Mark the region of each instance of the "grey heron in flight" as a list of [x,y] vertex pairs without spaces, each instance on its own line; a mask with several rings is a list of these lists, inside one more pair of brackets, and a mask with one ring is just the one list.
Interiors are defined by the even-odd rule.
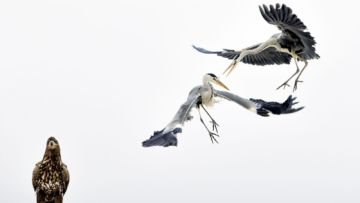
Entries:
[[[291,79],[297,75],[293,88],[294,92],[297,88],[297,83],[300,82],[299,78],[307,66],[310,59],[318,59],[320,56],[315,51],[315,45],[316,43],[310,32],[306,31],[307,27],[304,24],[292,11],[292,9],[283,4],[276,4],[276,6],[270,5],[269,9],[265,4],[263,7],[259,6],[260,12],[264,19],[270,24],[277,26],[281,31],[281,33],[275,34],[266,41],[241,50],[222,49],[224,51],[211,51],[192,45],[198,51],[207,54],[215,54],[233,60],[229,67],[223,72],[229,75],[240,61],[248,64],[265,66],[263,65],[282,64],[289,64],[293,57],[296,67],[296,72],[288,79],[277,88],[286,87]],[[300,71],[297,61],[303,61],[304,65]]]
[[[203,76],[203,84],[195,87],[191,90],[185,103],[181,105],[181,106],[174,117],[169,124],[165,126],[165,128],[160,131],[155,131],[151,137],[142,143],[143,147],[158,146],[177,146],[177,141],[176,134],[181,133],[182,131],[181,127],[185,122],[193,119],[189,112],[194,108],[196,108],[199,114],[201,122],[209,134],[210,138],[212,142],[217,142],[215,136],[218,136],[218,124],[209,113],[205,107],[211,106],[215,103],[217,98],[221,98],[227,100],[232,101],[247,109],[256,113],[261,116],[269,116],[269,114],[287,114],[297,112],[305,107],[293,108],[293,106],[298,102],[294,102],[296,98],[289,96],[287,100],[283,103],[271,102],[267,102],[260,99],[246,99],[226,91],[215,90],[212,83],[220,86],[226,89],[228,89],[218,78],[217,76],[211,73],[209,73]],[[212,125],[212,131],[205,123],[201,114],[201,110],[202,108],[209,118]]]

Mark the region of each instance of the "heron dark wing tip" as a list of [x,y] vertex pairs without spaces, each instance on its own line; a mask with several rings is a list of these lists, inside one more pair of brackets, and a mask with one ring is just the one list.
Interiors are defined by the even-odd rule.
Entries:
[[153,135],[148,139],[142,142],[142,145],[143,147],[160,146],[166,147],[171,146],[177,146],[177,141],[176,134],[182,132],[182,129],[180,128],[176,128],[164,134],[163,131],[164,130],[159,131],[155,131]]
[[257,109],[257,114],[264,117],[268,117],[269,115],[269,111],[264,109],[265,108],[259,108],[261,109]]
[[194,45],[192,45],[193,48],[198,51],[205,54],[218,54],[222,52],[213,51],[210,51],[200,47],[198,47]]
[[299,111],[305,108],[305,106],[304,106],[297,108],[297,111]]
[[273,5],[270,5],[270,11],[273,16],[274,20],[278,21],[279,20],[277,14],[277,13]]
[[305,108],[305,106],[303,106],[298,108],[292,109],[291,109],[289,113],[294,113],[299,111]]

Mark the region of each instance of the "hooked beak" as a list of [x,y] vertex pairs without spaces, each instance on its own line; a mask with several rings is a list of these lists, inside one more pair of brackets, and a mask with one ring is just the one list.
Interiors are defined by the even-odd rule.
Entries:
[[223,83],[218,79],[214,81],[216,82],[215,83],[220,86],[227,90],[229,90],[229,88]]

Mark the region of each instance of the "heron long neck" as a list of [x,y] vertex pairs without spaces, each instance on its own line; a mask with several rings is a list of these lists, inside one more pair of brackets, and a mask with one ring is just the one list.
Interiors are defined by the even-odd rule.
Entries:
[[213,90],[213,86],[208,78],[204,78],[203,81],[203,85],[204,87],[209,89],[211,92],[212,94]]
[[206,77],[204,77],[203,80],[203,86],[211,88],[213,86],[210,84],[210,80]]
[[213,93],[214,93],[213,87],[208,78],[204,78],[203,81],[203,90],[201,94],[203,104],[208,105],[206,104],[211,104],[209,103],[213,97]]

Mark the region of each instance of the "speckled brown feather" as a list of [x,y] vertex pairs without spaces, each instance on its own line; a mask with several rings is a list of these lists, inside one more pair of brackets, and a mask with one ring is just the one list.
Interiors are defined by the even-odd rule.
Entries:
[[[43,159],[43,160],[37,163],[33,171],[32,183],[37,196],[37,203],[62,203],[63,196],[67,189],[69,182],[69,173],[66,165],[61,161],[60,147],[56,139],[52,137],[50,137],[47,142],[47,145]],[[50,147],[49,143],[52,142]],[[55,143],[53,147],[52,143]]]

